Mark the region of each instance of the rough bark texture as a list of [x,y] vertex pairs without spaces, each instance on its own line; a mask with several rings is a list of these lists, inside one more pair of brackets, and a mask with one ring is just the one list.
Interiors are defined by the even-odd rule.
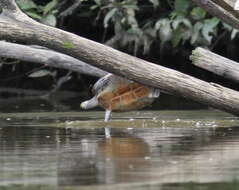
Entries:
[[0,57],[4,57],[16,59],[43,64],[53,67],[67,69],[73,71],[75,71],[82,74],[85,74],[93,76],[101,77],[107,74],[108,73],[104,71],[95,67],[89,65],[81,61],[67,55],[50,50],[45,48],[45,49],[40,48],[42,49],[31,47],[29,46],[16,44],[3,41],[0,41]]
[[231,7],[234,8],[235,4],[237,0],[225,0],[223,1]]
[[225,0],[191,0],[201,7],[211,14],[219,18],[226,23],[237,29],[239,29],[239,19],[238,21],[239,16],[239,12],[234,10],[231,6],[233,0],[230,0],[230,4]]
[[187,75],[174,70],[163,67],[126,54],[106,46],[61,30],[40,24],[30,19],[26,19],[27,17],[22,18],[22,14],[8,15],[7,18],[4,9],[3,13],[0,17],[0,39],[6,39],[37,44],[65,53],[102,69],[141,83],[147,85],[162,89],[167,92],[193,100],[234,114],[239,116],[239,93],[235,91],[216,84],[211,84]]
[[239,63],[233,61],[229,59],[223,57],[211,52],[211,51],[201,48],[196,48],[193,52],[191,57],[192,63],[193,64],[201,68],[205,69],[223,77],[230,79],[239,83]]
[[233,15],[238,19],[239,17],[239,12],[234,9],[234,6],[236,2],[236,0],[212,0],[213,2],[220,6],[228,12]]

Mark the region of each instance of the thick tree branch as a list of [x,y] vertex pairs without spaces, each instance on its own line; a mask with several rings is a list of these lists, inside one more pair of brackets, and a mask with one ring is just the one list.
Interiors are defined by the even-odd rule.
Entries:
[[0,41],[0,57],[4,57],[22,60],[23,61],[33,62],[47,65],[51,67],[61,68],[66,69],[80,73],[94,76],[101,77],[107,74],[108,73],[104,71],[95,67],[89,65],[72,57],[44,48],[46,49],[41,49],[28,46],[11,43],[3,41]]
[[218,55],[208,50],[201,48],[196,48],[193,52],[191,57],[192,63],[193,64],[199,67],[207,70],[221,76],[232,80],[239,83],[239,63],[235,62],[231,60]]
[[13,15],[8,17],[0,15],[0,39],[8,39],[27,43],[25,42],[41,45],[72,56],[102,69],[141,83],[147,85],[162,89],[172,94],[188,98],[199,102],[234,114],[239,116],[239,93],[235,91],[215,84],[211,84],[168,68],[162,67],[126,54],[106,46],[61,30],[37,23],[31,19],[21,19],[21,16],[17,15]]

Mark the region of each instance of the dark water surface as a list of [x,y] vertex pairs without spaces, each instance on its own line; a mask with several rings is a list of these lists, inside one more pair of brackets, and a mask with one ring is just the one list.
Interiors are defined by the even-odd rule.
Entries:
[[[22,113],[0,114],[0,189],[122,189],[151,189],[176,190],[239,189],[239,119],[218,111],[201,111],[130,112],[132,113],[114,114],[114,119],[107,124],[102,122],[103,112],[62,112]],[[105,138],[104,127],[110,127],[112,138]]]

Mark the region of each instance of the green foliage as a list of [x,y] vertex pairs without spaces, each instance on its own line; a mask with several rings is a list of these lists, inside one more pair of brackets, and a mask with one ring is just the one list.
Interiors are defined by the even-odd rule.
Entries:
[[212,34],[215,33],[216,35],[216,30],[215,30],[217,25],[219,24],[219,19],[215,18],[210,18],[212,19],[205,19],[203,23],[202,32],[203,37],[209,42],[211,42],[212,38]]
[[158,0],[148,0],[153,4],[154,8],[156,8],[160,5],[160,1]]
[[58,0],[51,0],[50,2],[43,6],[35,4],[34,1],[30,0],[16,0],[17,3],[20,8],[29,16],[45,24],[52,26],[56,26],[56,22],[57,20],[55,14],[56,16],[57,11],[56,7],[58,3]]
[[188,0],[175,0],[174,6],[174,10],[178,13],[186,14],[188,10],[188,9],[190,6],[190,1]]
[[[203,46],[209,46],[212,42],[213,37],[217,35],[218,26],[220,22],[217,18],[212,17],[207,17],[206,12],[202,9],[192,4],[190,0],[176,0],[174,4],[174,10],[170,14],[171,18],[167,20],[168,24],[166,25],[170,26],[171,34],[172,32],[171,38],[167,38],[167,41],[171,42],[173,47],[177,47],[180,43],[183,44],[186,42],[190,42],[194,46],[200,45]],[[162,30],[170,30],[168,29],[162,29],[157,27],[157,23],[162,21],[165,18],[158,18],[160,19],[156,22],[155,29],[159,31],[159,36],[161,40],[166,42],[160,35],[162,32]]]
[[[161,47],[165,46],[165,43],[170,44],[173,48],[189,43],[193,46],[210,46],[215,38],[219,35],[219,31],[227,31],[231,33],[231,39],[235,38],[237,32],[225,27],[225,25],[217,18],[209,16],[203,9],[198,7],[189,0],[148,0],[143,2],[132,0],[126,0],[122,1],[118,0],[113,0],[109,1],[105,0],[94,0],[95,4],[91,4],[90,9],[96,11],[103,21],[103,25],[106,29],[110,28],[114,30],[115,36],[112,38],[120,36],[120,40],[114,41],[115,44],[111,44],[109,45],[133,49],[135,54],[143,47],[143,53],[147,53],[150,49],[151,44],[160,41]],[[90,2],[90,0],[85,0],[85,2]]]
[[[133,52],[135,55],[139,52],[146,54],[148,53],[153,43],[159,43],[162,50],[166,43],[167,44],[174,48],[182,46],[186,43],[192,46],[210,46],[222,32],[226,32],[231,35],[231,39],[235,38],[238,32],[238,31],[223,23],[218,19],[207,14],[202,8],[198,7],[189,0],[147,0],[143,1],[129,0],[79,0],[78,15],[80,17],[86,17],[105,28],[105,31],[114,31],[114,36],[106,42],[109,45]],[[59,8],[60,4],[63,5],[67,3],[70,4],[68,0],[49,0],[47,4],[43,5],[37,5],[31,0],[17,0],[18,5],[31,17],[42,22],[43,23],[55,26],[57,21],[56,13],[60,14],[59,10],[63,11],[66,9]],[[62,45],[67,48],[72,48],[72,44],[67,43]],[[72,10],[69,14],[75,14]]]

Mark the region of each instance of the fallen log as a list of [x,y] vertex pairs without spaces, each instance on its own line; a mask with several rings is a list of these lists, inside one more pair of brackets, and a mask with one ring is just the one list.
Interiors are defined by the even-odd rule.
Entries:
[[107,71],[118,75],[141,83],[147,85],[159,88],[171,94],[187,98],[234,114],[239,116],[239,92],[226,88],[216,84],[208,83],[177,71],[160,66],[129,55],[103,45],[65,31],[38,23],[28,17],[18,9],[14,0],[2,0],[0,3],[2,10],[0,17],[0,39],[8,39],[20,42],[31,43],[47,47],[74,57]]
[[208,50],[201,48],[196,48],[192,53],[192,54],[190,57],[192,64],[209,71],[213,73],[226,78],[234,81],[239,83],[239,63],[236,62],[216,54]]
[[40,48],[23,45],[12,43],[4,41],[0,41],[0,57],[4,57],[8,58],[17,59],[23,61],[38,63],[46,65],[51,67],[67,69],[73,71],[83,74],[91,75],[92,76],[101,77],[107,74],[107,72],[87,64],[79,60],[67,55],[50,50],[46,48]]

